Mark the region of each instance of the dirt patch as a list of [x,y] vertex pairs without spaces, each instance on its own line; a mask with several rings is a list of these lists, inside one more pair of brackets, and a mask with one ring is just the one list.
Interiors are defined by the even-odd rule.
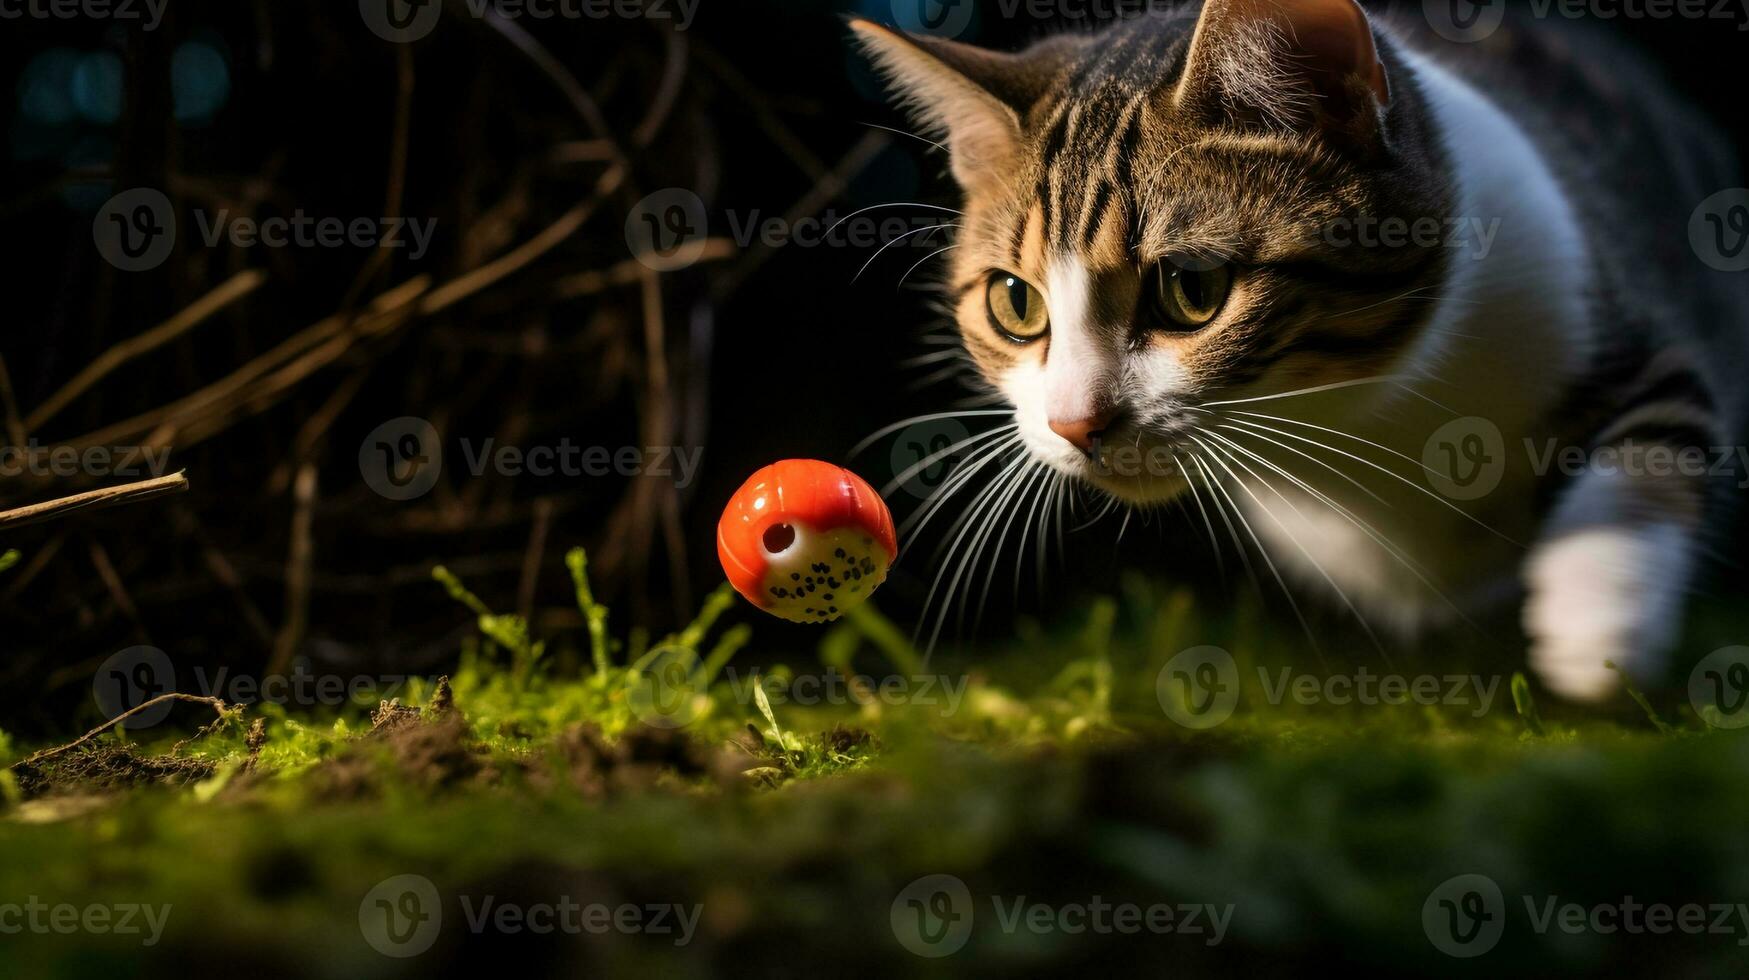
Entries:
[[466,724],[457,713],[448,713],[441,721],[423,722],[418,710],[387,703],[373,716],[374,726],[369,736],[355,741],[339,756],[318,766],[312,777],[315,797],[326,800],[348,800],[376,798],[386,780],[408,783],[429,791],[496,781],[498,774],[483,750],[469,743]]
[[40,761],[19,763],[12,770],[25,799],[55,794],[116,790],[154,784],[176,785],[202,780],[212,776],[216,767],[212,761],[168,756],[141,756],[128,747],[94,742]]
[[739,774],[753,763],[746,755],[734,749],[716,749],[678,730],[639,726],[610,741],[595,725],[578,725],[561,735],[552,749],[570,783],[585,795],[597,797],[651,788],[666,774],[690,780],[706,779],[725,786],[739,785]]

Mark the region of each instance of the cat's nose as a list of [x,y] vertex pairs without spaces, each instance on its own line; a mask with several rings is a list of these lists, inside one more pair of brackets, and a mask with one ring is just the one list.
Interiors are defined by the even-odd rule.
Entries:
[[1096,441],[1102,432],[1109,427],[1116,412],[1109,410],[1104,410],[1092,415],[1066,420],[1050,419],[1048,424],[1052,431],[1085,453],[1091,454],[1095,447]]

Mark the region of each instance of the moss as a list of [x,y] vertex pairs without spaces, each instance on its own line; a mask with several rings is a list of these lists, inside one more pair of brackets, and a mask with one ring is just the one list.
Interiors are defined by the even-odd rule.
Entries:
[[[914,679],[894,688],[881,652],[901,640],[882,620],[850,620],[830,632],[821,652],[841,681],[835,698],[799,698],[816,666],[731,672],[750,636],[715,597],[693,627],[655,642],[616,644],[601,630],[574,637],[590,654],[546,659],[525,629],[513,629],[451,577],[484,629],[447,679],[330,721],[254,706],[176,747],[108,736],[47,771],[19,770],[0,850],[0,893],[66,903],[158,901],[174,908],[161,945],[147,952],[118,936],[19,935],[0,945],[0,975],[158,974],[251,961],[273,974],[355,977],[472,974],[508,955],[610,973],[959,976],[1099,968],[1190,976],[1295,972],[1309,961],[1389,973],[1453,974],[1467,965],[1435,951],[1421,922],[1432,889],[1458,874],[1486,874],[1507,895],[1510,926],[1486,962],[1505,973],[1662,970],[1667,975],[1724,975],[1739,959],[1743,937],[1538,933],[1526,923],[1523,900],[1733,902],[1749,890],[1749,857],[1736,816],[1749,810],[1749,741],[1707,728],[1669,692],[1634,693],[1649,707],[1588,713],[1536,702],[1522,677],[1500,684],[1491,703],[1335,705],[1270,694],[1281,669],[1317,679],[1367,663],[1304,668],[1299,652],[1263,642],[1247,622],[1195,622],[1187,597],[1135,583],[1060,632],[1029,630],[1011,648],[903,664],[942,675],[927,692]],[[489,894],[500,904],[549,904],[564,896],[701,908],[697,935],[682,947],[652,935],[540,936],[469,930],[460,902]],[[1058,907],[1100,901],[1232,907],[1224,940],[1004,929],[994,905],[1016,899]],[[360,904],[376,884],[409,873],[430,880],[444,903],[444,927],[433,950],[405,963],[379,955],[360,932]],[[978,904],[966,950],[940,961],[914,957],[894,933],[893,903],[912,880],[943,873],[960,879]],[[1203,643],[1231,649],[1240,696],[1232,719],[1203,732],[1180,727],[1162,710],[1156,683],[1179,649]],[[571,563],[588,624],[605,623],[577,559]],[[1671,721],[1647,721],[1657,697]]]

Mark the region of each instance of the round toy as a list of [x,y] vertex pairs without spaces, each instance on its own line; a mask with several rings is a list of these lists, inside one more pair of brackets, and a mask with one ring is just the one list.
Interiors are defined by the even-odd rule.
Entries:
[[897,554],[896,532],[888,506],[868,483],[843,467],[815,460],[784,460],[756,471],[730,499],[718,526],[718,552],[723,569],[734,588],[753,604],[774,615],[795,622],[828,623],[866,600],[883,581]]

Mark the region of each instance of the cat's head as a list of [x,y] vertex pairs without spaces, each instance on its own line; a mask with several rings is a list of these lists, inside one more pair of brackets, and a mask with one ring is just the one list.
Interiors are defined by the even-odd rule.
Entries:
[[1446,269],[1438,246],[1360,247],[1364,230],[1390,218],[1446,214],[1451,206],[1436,139],[1427,130],[1407,72],[1381,56],[1372,27],[1354,0],[1209,0],[1202,8],[1123,21],[1097,34],[1056,36],[1019,53],[1002,53],[854,21],[855,33],[920,123],[943,140],[966,199],[946,288],[967,349],[983,376],[1012,403],[1027,450],[1051,467],[1137,503],[1167,500],[1186,488],[1175,461],[1197,450],[1193,435],[1212,418],[1200,405],[1378,376],[1414,345]]

